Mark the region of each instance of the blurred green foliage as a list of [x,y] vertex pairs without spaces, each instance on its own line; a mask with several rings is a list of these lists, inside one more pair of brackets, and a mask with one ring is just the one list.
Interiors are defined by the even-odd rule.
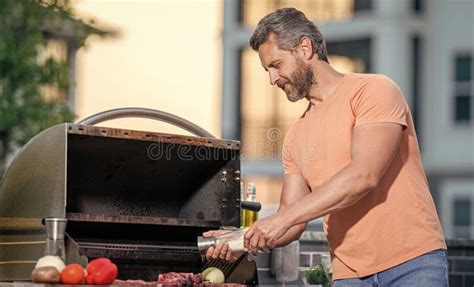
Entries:
[[320,264],[316,266],[311,268],[307,271],[306,272],[306,276],[307,282],[308,284],[317,285],[322,285],[323,287],[327,287],[331,286],[330,282],[322,264]]
[[104,35],[105,33],[77,19],[72,16],[72,9],[68,0],[57,1],[35,0],[0,0],[0,7],[0,152],[0,175],[2,164],[6,154],[16,148],[23,145],[32,137],[42,130],[58,123],[72,121],[75,117],[66,104],[66,99],[59,97],[46,99],[40,90],[45,87],[52,87],[57,91],[61,91],[65,96],[69,87],[69,71],[71,63],[67,60],[59,60],[52,57],[41,59],[40,54],[41,49],[46,47],[47,41],[51,36],[62,37],[68,44],[68,49],[76,49],[84,45],[85,39],[92,34]]

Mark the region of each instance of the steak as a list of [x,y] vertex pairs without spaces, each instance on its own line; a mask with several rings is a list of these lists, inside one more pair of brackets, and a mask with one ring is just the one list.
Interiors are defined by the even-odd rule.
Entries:
[[202,275],[201,273],[195,274],[191,273],[187,273],[169,272],[170,273],[160,274],[158,275],[158,279],[157,283],[160,284],[164,285],[181,286],[192,286],[200,284],[204,283],[203,282]]

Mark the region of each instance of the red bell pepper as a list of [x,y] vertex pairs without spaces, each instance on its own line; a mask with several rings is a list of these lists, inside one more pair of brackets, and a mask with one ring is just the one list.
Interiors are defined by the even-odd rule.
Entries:
[[87,269],[87,274],[86,280],[87,284],[92,285],[108,285],[113,283],[117,277],[118,273],[118,267],[107,258],[98,258],[93,260],[88,264]]

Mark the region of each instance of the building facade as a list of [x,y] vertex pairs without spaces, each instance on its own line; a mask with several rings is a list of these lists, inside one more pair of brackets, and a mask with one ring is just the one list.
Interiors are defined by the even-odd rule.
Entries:
[[448,1],[440,0],[429,1],[417,0],[387,1],[355,0],[272,1],[240,0],[242,1],[224,1],[223,61],[222,138],[241,139],[243,150],[242,172],[244,180],[257,182],[258,189],[257,198],[269,209],[274,209],[279,199],[282,170],[280,154],[284,136],[289,127],[304,110],[306,103],[289,103],[283,93],[269,84],[268,77],[261,67],[257,54],[248,47],[248,40],[259,19],[277,8],[292,6],[304,12],[307,17],[315,21],[325,37],[331,64],[342,72],[383,73],[396,81],[404,93],[413,113],[424,165],[447,238],[474,238],[474,131],[473,127],[474,63],[474,30],[473,26],[474,2],[463,0]]

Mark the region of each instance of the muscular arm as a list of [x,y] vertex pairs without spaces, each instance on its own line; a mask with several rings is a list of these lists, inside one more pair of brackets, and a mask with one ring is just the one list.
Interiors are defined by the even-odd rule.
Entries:
[[[284,177],[283,182],[281,195],[280,200],[280,204],[278,212],[283,212],[288,209],[291,205],[310,193],[310,189],[306,184],[303,178],[299,175],[289,174]],[[293,241],[299,238],[306,227],[306,222],[292,226],[280,239],[276,240],[276,247],[286,246]]]
[[364,197],[366,194],[375,189],[386,170],[399,150],[399,145],[402,134],[402,126],[394,123],[376,123],[358,126],[354,129],[351,147],[351,162],[324,184],[319,187],[311,193],[299,200],[289,208],[283,211],[283,216],[291,226],[305,222],[345,208],[354,204]]
[[351,144],[351,162],[322,185],[283,208],[273,215],[256,222],[245,235],[245,247],[256,253],[258,248],[263,250],[285,244],[289,238],[296,235],[296,227],[311,220],[353,205],[370,192],[375,189],[386,170],[398,152],[402,131],[402,126],[394,123],[372,123],[358,126],[354,129]]

